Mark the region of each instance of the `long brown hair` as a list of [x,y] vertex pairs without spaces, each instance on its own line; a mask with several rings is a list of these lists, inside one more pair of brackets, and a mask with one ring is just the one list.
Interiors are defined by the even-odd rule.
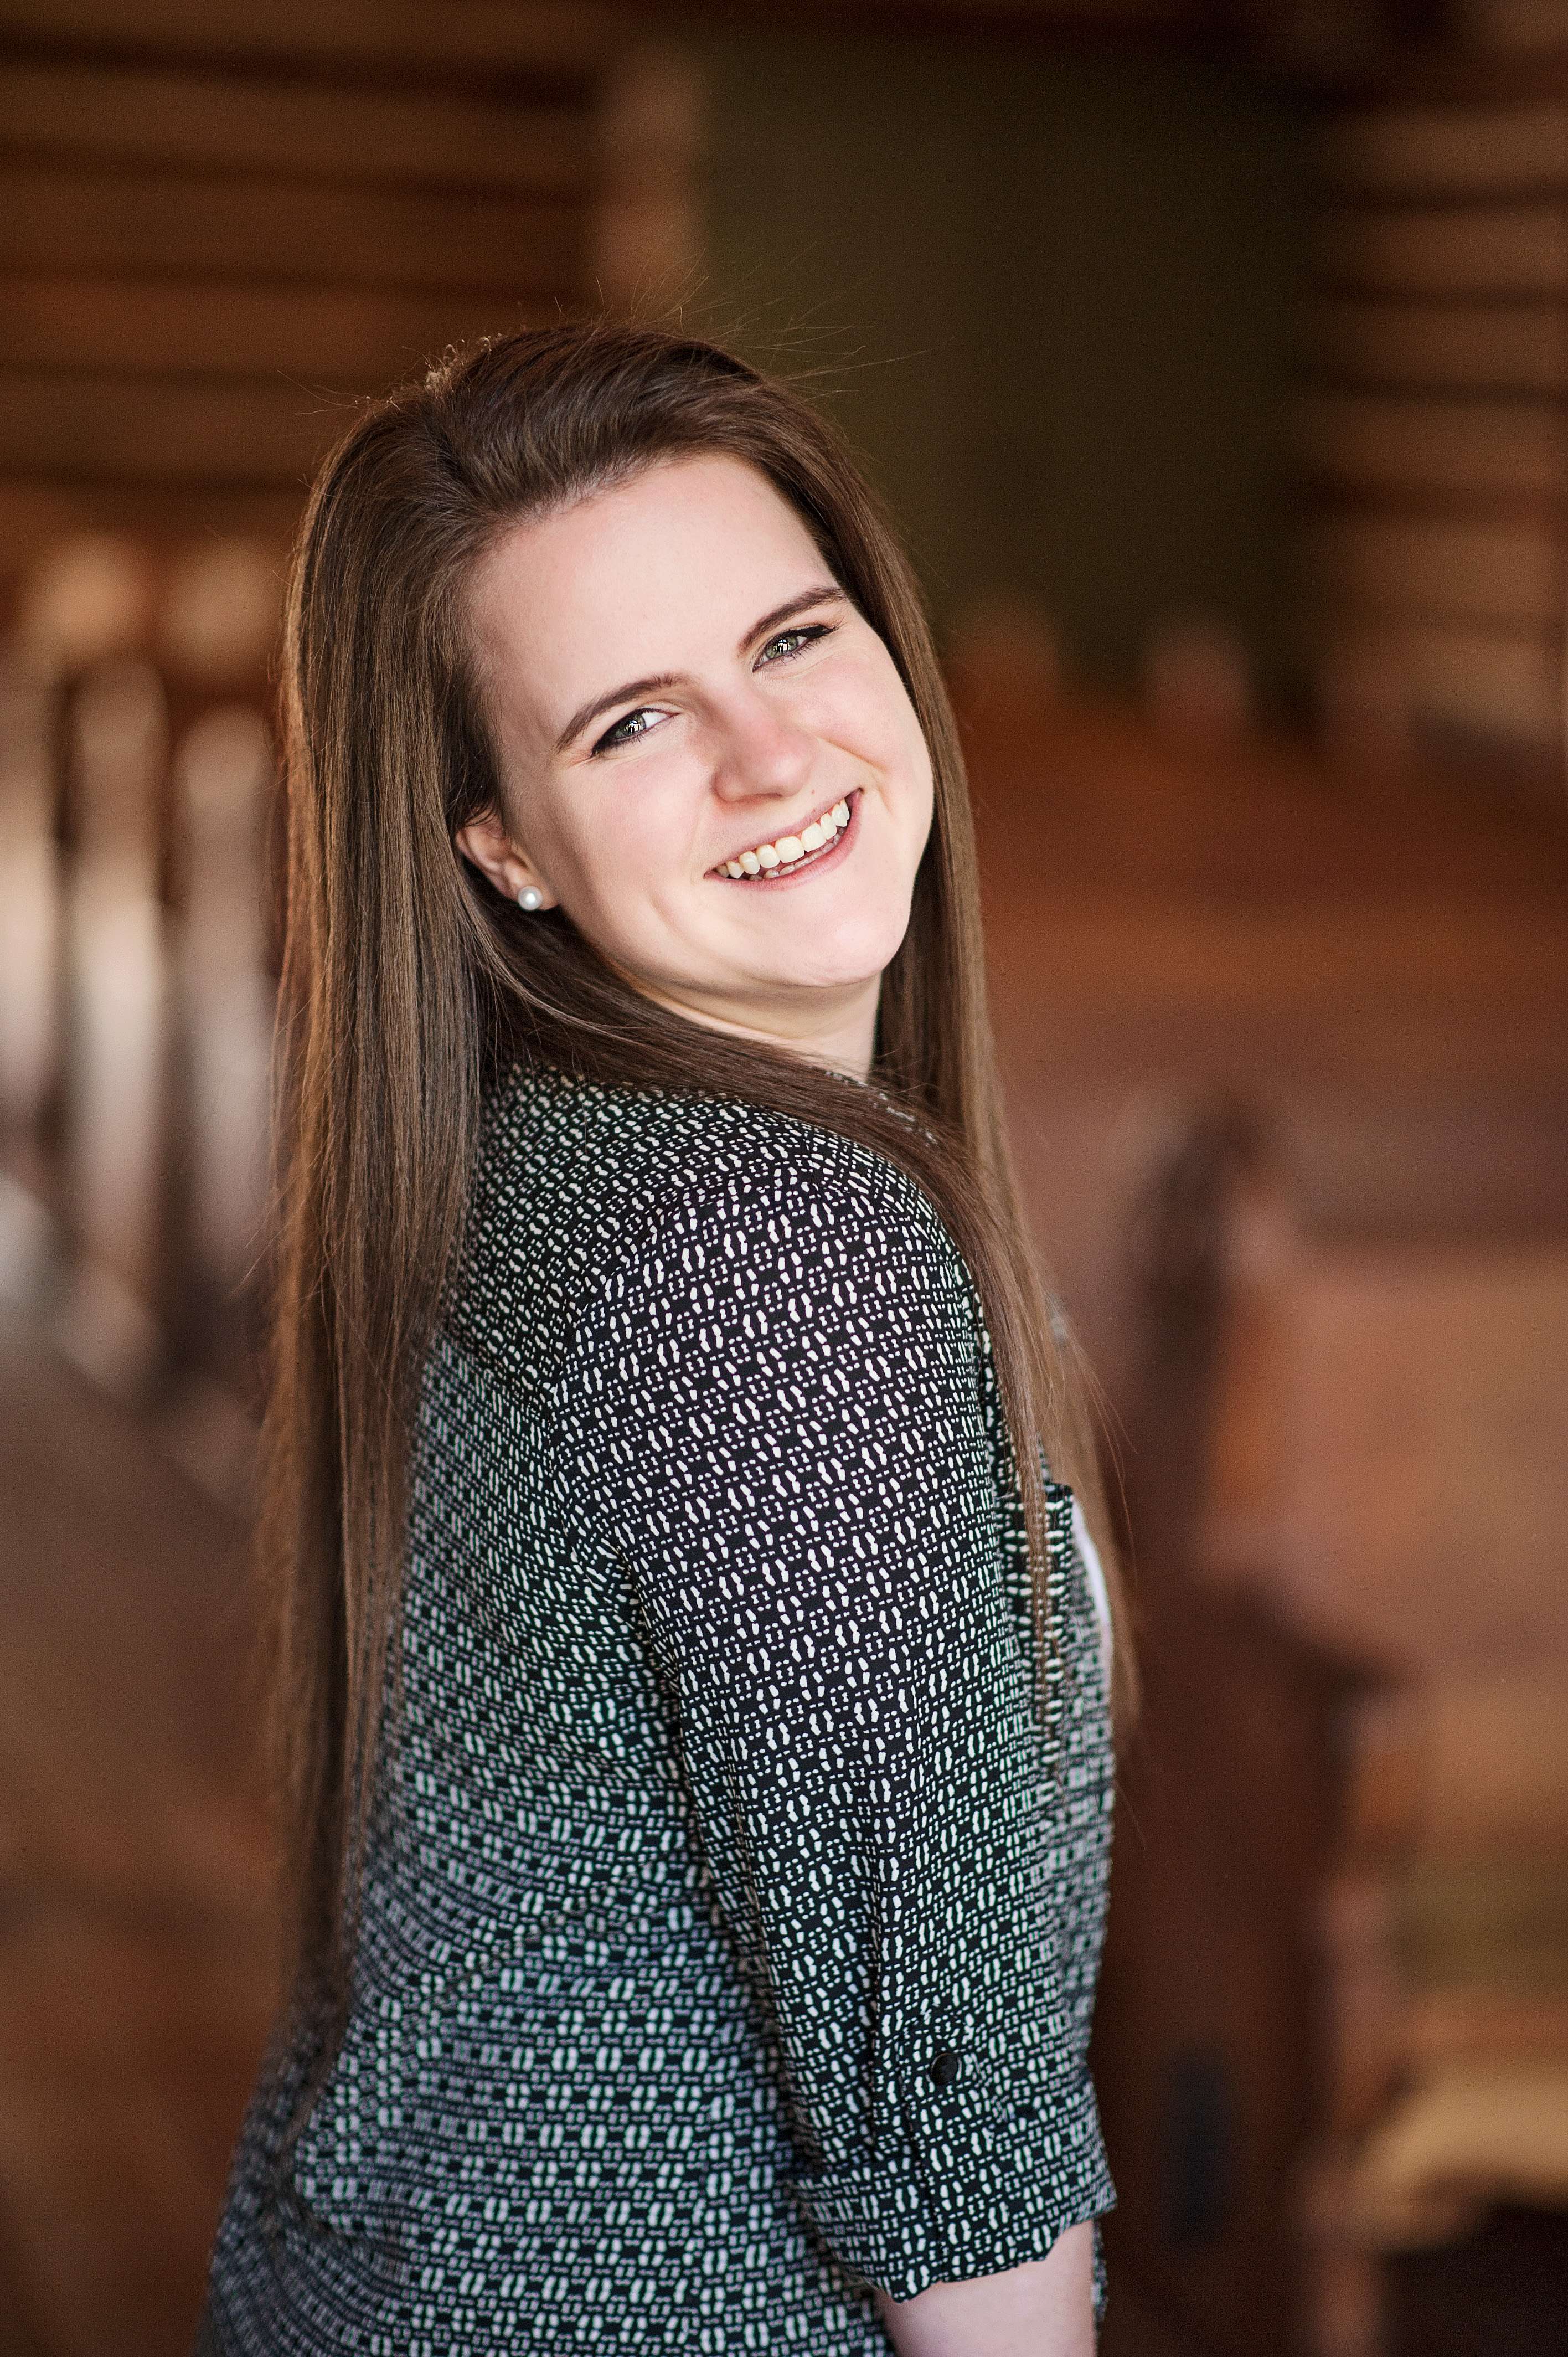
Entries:
[[[278,1060],[279,1251],[259,1531],[265,1578],[276,1606],[276,1720],[296,1940],[295,2000],[320,2021],[329,2048],[347,2003],[359,1884],[396,1633],[410,1435],[421,1365],[460,1254],[473,1151],[486,1080],[516,1062],[547,1064],[599,1082],[746,1100],[862,1141],[900,1166],[937,1207],[974,1278],[989,1326],[1036,1563],[1045,1566],[1044,1504],[1034,1435],[1106,1535],[1081,1396],[1047,1310],[1011,1178],[984,1000],[976,874],[967,791],[951,715],[916,581],[880,506],[833,432],[796,393],[709,344],[650,328],[596,323],[516,333],[460,354],[365,412],[326,463],[310,499],[293,573],[285,655],[288,856]],[[625,479],[650,462],[694,452],[723,452],[755,466],[801,516],[835,578],[893,653],[935,765],[935,816],[906,940],[884,978],[874,1090],[851,1089],[801,1059],[725,1036],[661,1009],[617,979],[559,910],[524,919],[455,851],[454,834],[497,802],[497,769],[471,655],[466,601],[478,560],[507,529]]]

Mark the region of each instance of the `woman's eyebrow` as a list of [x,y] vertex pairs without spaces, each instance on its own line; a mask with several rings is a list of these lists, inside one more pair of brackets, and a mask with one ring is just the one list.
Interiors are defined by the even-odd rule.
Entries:
[[594,718],[621,702],[639,698],[671,688],[678,683],[679,674],[665,673],[649,676],[624,684],[589,700],[574,714],[556,740],[555,753],[562,754]]
[[[575,711],[555,741],[555,753],[563,753],[591,721],[617,705],[670,689],[679,683],[679,674],[666,673],[639,678],[590,699]],[[738,641],[737,651],[742,654],[756,640],[807,608],[825,602],[844,600],[846,593],[835,584],[829,582],[816,585],[789,599],[757,620]]]
[[836,584],[828,582],[819,584],[791,598],[757,620],[743,637],[736,651],[741,653],[759,637],[775,629],[806,608],[829,601],[843,601],[846,593]]

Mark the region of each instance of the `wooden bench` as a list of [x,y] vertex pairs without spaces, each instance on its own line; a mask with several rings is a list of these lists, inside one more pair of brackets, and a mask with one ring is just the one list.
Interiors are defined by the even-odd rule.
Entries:
[[1149,1712],[1128,1766],[1100,2036],[1100,2079],[1122,2176],[1123,2211],[1112,2242],[1130,2272],[1204,2352],[1279,2345],[1282,2332],[1329,2357],[1375,2357],[1387,2347],[1387,2255],[1460,2236],[1497,2201],[1568,2209],[1568,1234],[1505,1239],[1323,1227],[1302,1216],[1260,1125],[1234,1107],[1213,1104],[1171,1130],[1136,1228],[1143,1339],[1128,1497],[1145,1598]]

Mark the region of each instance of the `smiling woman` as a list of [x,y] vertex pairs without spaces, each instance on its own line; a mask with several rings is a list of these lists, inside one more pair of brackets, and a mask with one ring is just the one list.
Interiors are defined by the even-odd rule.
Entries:
[[326,467],[306,520],[288,636],[290,888],[281,1027],[281,1233],[261,1542],[277,1622],[277,1713],[297,1948],[291,2001],[237,2152],[202,2336],[211,2352],[642,2348],[1082,2353],[1093,2342],[1093,2221],[1112,2201],[1086,2064],[1108,1850],[1110,1626],[1092,1450],[1015,1210],[987,1039],[968,807],[950,717],[907,561],[837,440],[795,396],[707,344],[593,325],[501,339],[371,410]]
[[[479,684],[498,747],[498,805],[457,832],[458,845],[508,895],[533,887],[544,907],[560,906],[605,962],[649,998],[704,1023],[774,1045],[782,1041],[865,1080],[871,1071],[881,978],[908,929],[911,893],[933,818],[931,757],[888,647],[833,580],[801,518],[754,468],[729,455],[704,453],[664,461],[543,519],[514,525],[479,562],[471,596]],[[596,684],[635,668],[643,673],[607,690]]]

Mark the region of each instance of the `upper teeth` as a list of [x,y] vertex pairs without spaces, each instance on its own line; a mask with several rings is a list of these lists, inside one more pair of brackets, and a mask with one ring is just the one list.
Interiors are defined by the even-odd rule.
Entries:
[[720,872],[735,879],[790,867],[828,845],[849,823],[850,811],[847,801],[841,800],[803,828],[799,834],[789,834],[773,841],[759,844],[720,865]]

